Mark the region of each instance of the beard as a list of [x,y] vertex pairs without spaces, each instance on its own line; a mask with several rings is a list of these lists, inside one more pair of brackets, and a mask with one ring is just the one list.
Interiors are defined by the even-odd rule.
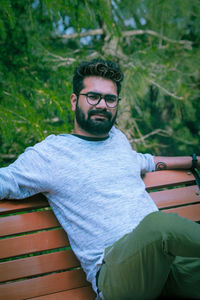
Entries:
[[[78,105],[78,103],[77,102],[75,116],[76,116],[76,120],[78,124],[82,129],[91,134],[99,135],[103,135],[108,134],[108,133],[114,124],[117,116],[117,110],[114,116],[113,114],[109,112],[101,109],[92,109],[88,111],[88,116],[86,116],[82,110]],[[105,116],[105,120],[104,118],[98,118],[98,114],[102,116],[102,115]],[[97,116],[95,120],[90,117],[94,115]]]

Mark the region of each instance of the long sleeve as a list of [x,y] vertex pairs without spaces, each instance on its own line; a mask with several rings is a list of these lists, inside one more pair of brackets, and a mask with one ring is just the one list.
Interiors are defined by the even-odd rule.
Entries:
[[6,198],[11,199],[19,199],[27,197],[40,192],[48,192],[48,191],[52,177],[52,173],[49,166],[49,161],[47,147],[45,141],[44,141],[32,147],[27,148],[25,152],[19,156],[19,157],[14,163],[7,167],[0,169],[0,199]]
[[141,173],[144,174],[147,172],[150,172],[155,171],[155,165],[154,158],[151,154],[147,154],[137,153],[137,157],[139,164],[141,167]]

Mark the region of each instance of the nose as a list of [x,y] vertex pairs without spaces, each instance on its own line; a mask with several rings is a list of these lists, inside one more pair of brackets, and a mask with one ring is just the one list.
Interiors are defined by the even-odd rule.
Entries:
[[96,108],[106,109],[107,107],[106,102],[103,97],[102,99],[101,97],[101,100],[99,102],[96,106]]

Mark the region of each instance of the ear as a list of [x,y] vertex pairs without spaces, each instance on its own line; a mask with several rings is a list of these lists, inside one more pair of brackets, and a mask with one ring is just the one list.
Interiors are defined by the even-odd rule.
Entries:
[[72,107],[72,111],[75,111],[76,110],[77,96],[77,95],[73,93],[70,98],[71,103]]

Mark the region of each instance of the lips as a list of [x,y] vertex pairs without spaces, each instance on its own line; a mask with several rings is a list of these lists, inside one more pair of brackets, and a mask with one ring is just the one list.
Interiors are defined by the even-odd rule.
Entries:
[[107,119],[107,116],[103,114],[95,114],[92,116],[102,119]]
[[104,111],[99,111],[93,110],[89,112],[88,115],[89,118],[93,116],[94,116],[99,119],[106,119],[110,120],[112,118],[112,114],[110,112]]

